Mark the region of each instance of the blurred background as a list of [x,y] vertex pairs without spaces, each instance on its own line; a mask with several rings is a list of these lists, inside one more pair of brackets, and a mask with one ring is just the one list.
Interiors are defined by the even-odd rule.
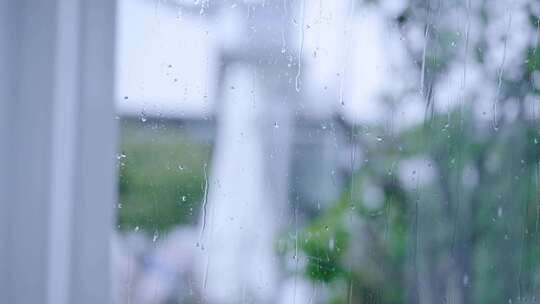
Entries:
[[438,0],[117,0],[116,105],[120,133],[117,157],[118,195],[112,259],[114,291],[116,303],[490,303],[535,303],[540,292],[539,110],[540,78],[540,3],[536,1]]

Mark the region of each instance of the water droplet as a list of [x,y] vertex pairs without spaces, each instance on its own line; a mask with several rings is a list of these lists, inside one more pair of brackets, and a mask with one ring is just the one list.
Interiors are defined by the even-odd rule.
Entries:
[[277,129],[279,128],[279,124],[276,122],[274,122],[274,128]]
[[146,122],[147,120],[146,113],[143,111],[142,111],[140,117],[140,119],[142,122]]
[[159,234],[157,230],[155,231],[154,232],[152,242],[153,242],[155,243],[159,236]]
[[136,226],[134,229],[135,232],[138,232],[140,228],[139,226]]
[[205,248],[203,244],[199,242],[197,242],[196,245],[196,247],[198,247],[202,250],[206,249]]

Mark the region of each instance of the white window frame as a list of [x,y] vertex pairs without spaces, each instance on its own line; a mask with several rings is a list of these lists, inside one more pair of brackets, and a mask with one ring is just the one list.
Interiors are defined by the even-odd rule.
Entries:
[[113,98],[114,82],[114,45],[116,4],[114,0],[0,0],[0,303],[56,303],[112,303],[110,255],[110,240],[114,222],[113,204],[116,199],[115,155],[116,151],[116,124]]

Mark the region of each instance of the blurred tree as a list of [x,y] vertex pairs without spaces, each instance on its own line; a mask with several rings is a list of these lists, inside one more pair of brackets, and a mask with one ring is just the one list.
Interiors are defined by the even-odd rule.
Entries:
[[[419,125],[398,130],[389,130],[384,126],[355,126],[352,136],[363,152],[360,168],[353,175],[341,198],[307,225],[299,235],[297,242],[306,258],[305,273],[309,279],[326,284],[331,291],[327,303],[510,303],[534,301],[537,295],[539,268],[539,230],[540,200],[538,189],[540,146],[536,105],[539,91],[540,59],[538,39],[540,24],[538,16],[540,6],[534,1],[497,2],[489,1],[430,1],[410,0],[401,13],[388,15],[388,22],[399,30],[410,58],[415,64],[419,82],[418,89],[425,106],[425,120]],[[459,101],[454,106],[444,109],[438,104],[442,88],[456,78],[459,84],[456,92],[444,93],[443,98]],[[390,0],[366,1],[361,4],[384,8]],[[481,81],[468,86],[468,77],[472,70]],[[417,32],[423,33],[423,43],[419,44],[410,37]],[[400,107],[400,100],[395,100],[391,106]]]

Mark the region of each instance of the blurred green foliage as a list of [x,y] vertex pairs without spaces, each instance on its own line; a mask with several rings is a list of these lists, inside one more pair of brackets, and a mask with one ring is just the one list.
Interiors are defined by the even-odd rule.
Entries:
[[[403,13],[387,19],[398,28],[410,57],[422,80],[418,94],[425,103],[425,118],[421,124],[396,131],[384,124],[355,126],[351,138],[361,151],[360,168],[353,173],[340,198],[307,223],[296,241],[307,261],[302,264],[307,278],[330,289],[325,303],[516,303],[535,302],[538,297],[540,270],[540,167],[540,124],[532,111],[538,106],[538,75],[540,68],[538,5],[531,1],[521,7],[527,14],[533,35],[512,30],[498,36],[488,31],[493,24],[502,24],[509,30],[515,7],[499,6],[489,1],[435,1],[409,0]],[[468,68],[474,65],[487,85],[461,91],[461,96],[444,96],[459,100],[459,104],[445,112],[435,109],[435,91],[458,66],[465,84]],[[527,42],[513,61],[506,57],[506,49],[513,35],[521,35]],[[502,62],[488,62],[489,46],[505,46]],[[424,46],[408,42],[407,36],[411,27],[424,34]],[[487,114],[479,105],[487,101],[494,113]],[[482,90],[494,90],[493,100],[486,100]],[[369,187],[377,189],[381,195],[365,195]],[[373,0],[364,5],[376,5],[391,1]],[[465,26],[456,21],[456,16],[464,16]],[[399,172],[408,167],[409,172]]]
[[[519,120],[507,123],[496,133],[488,129],[482,131],[474,123],[471,111],[467,108],[449,114],[437,115],[422,125],[407,129],[381,142],[374,139],[384,130],[356,128],[355,135],[366,152],[361,168],[355,173],[340,199],[326,209],[299,233],[299,246],[306,257],[305,272],[307,277],[316,282],[322,282],[334,289],[332,303],[416,303],[420,281],[434,289],[432,293],[443,299],[448,292],[444,286],[453,280],[467,280],[467,285],[460,297],[467,297],[464,303],[493,303],[502,298],[511,299],[533,294],[540,259],[539,226],[538,163],[540,158],[539,129],[532,121]],[[419,156],[424,157],[429,167],[436,172],[432,181],[420,183],[415,177],[423,173],[420,167],[410,173],[414,186],[404,185],[396,175],[396,164]],[[367,183],[373,185],[383,192],[380,202],[374,207],[362,198],[363,186]],[[464,176],[475,171],[476,181],[464,182]]]
[[118,228],[122,230],[133,229],[140,229],[150,233],[165,231],[175,225],[195,223],[198,217],[204,186],[204,171],[209,160],[210,152],[210,145],[195,140],[180,126],[175,124],[149,120],[144,123],[129,119],[123,121],[121,125],[121,153],[118,157],[119,175],[119,203],[117,207]]

